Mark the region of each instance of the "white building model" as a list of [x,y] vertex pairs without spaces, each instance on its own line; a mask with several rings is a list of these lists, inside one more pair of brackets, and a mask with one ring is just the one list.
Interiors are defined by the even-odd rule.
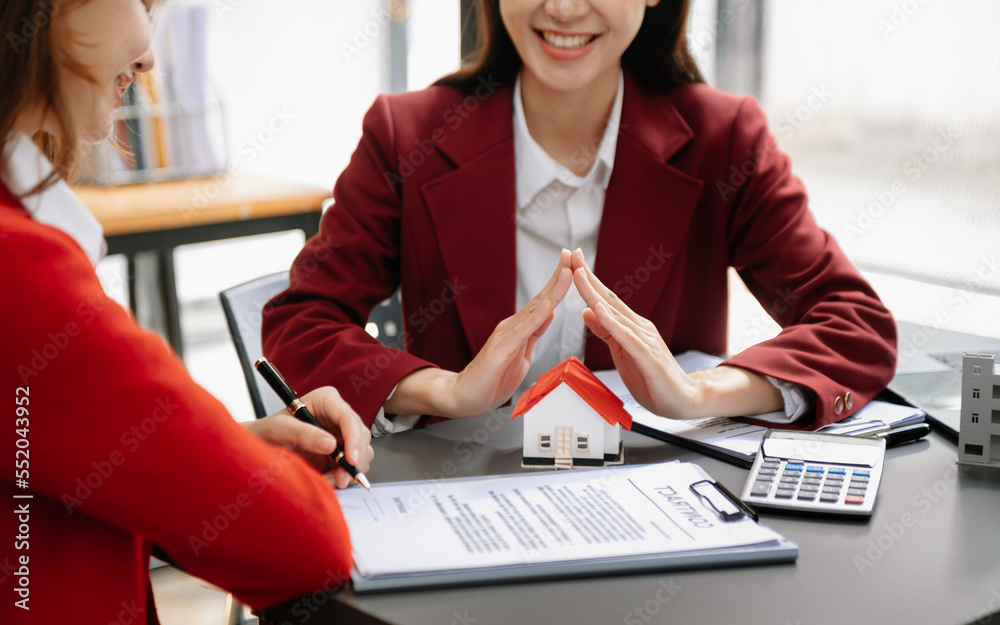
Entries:
[[963,360],[962,398],[958,456],[960,463],[971,465],[1000,467],[1000,374],[997,369],[994,355],[971,354],[965,353]]
[[621,400],[609,389],[578,359],[572,356],[539,377],[535,384],[521,395],[513,411],[512,418],[524,417],[523,467],[542,467],[571,468],[575,466],[602,466],[623,463],[622,428],[630,430],[632,421]]

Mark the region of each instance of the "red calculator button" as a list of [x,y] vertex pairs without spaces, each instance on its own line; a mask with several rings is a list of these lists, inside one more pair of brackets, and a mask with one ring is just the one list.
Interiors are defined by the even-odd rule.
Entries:
[[848,495],[845,499],[845,503],[850,504],[862,504],[864,501],[864,497],[857,495]]

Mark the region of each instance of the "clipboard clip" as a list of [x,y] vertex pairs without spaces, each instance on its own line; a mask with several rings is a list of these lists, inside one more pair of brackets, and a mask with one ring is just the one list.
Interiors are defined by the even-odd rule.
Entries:
[[723,522],[729,522],[739,520],[746,516],[750,518],[755,522],[759,521],[755,511],[736,497],[720,483],[707,479],[691,484],[690,489],[714,511]]

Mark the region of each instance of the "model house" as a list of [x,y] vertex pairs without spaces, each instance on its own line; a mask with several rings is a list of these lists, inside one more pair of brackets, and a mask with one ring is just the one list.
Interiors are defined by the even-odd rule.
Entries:
[[623,460],[622,428],[631,429],[631,416],[623,407],[622,401],[611,391],[578,359],[572,356],[540,376],[535,384],[520,396],[511,418],[524,417],[524,437],[522,467],[540,467],[571,468],[575,466],[604,466],[610,464],[621,464]]
[[1000,374],[997,370],[994,355],[971,354],[965,353],[963,360],[962,398],[959,440],[959,462],[972,465],[1000,467]]

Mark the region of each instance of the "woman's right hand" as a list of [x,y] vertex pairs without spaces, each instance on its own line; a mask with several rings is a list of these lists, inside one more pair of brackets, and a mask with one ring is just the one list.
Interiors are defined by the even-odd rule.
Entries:
[[322,387],[304,395],[301,399],[325,429],[321,429],[297,419],[285,410],[258,420],[242,423],[245,428],[266,442],[296,451],[315,468],[323,473],[330,483],[340,488],[346,488],[354,478],[330,457],[339,442],[344,450],[346,459],[363,473],[367,472],[374,455],[371,445],[371,433],[360,418],[333,387]]
[[427,414],[449,417],[466,417],[484,414],[507,401],[523,380],[531,364],[537,339],[546,331],[554,316],[555,307],[562,301],[572,283],[571,253],[564,249],[561,254],[558,266],[549,281],[538,294],[514,315],[500,322],[476,357],[459,373],[433,368],[426,368],[413,372],[401,380],[395,392],[385,405],[386,412],[393,414]]

